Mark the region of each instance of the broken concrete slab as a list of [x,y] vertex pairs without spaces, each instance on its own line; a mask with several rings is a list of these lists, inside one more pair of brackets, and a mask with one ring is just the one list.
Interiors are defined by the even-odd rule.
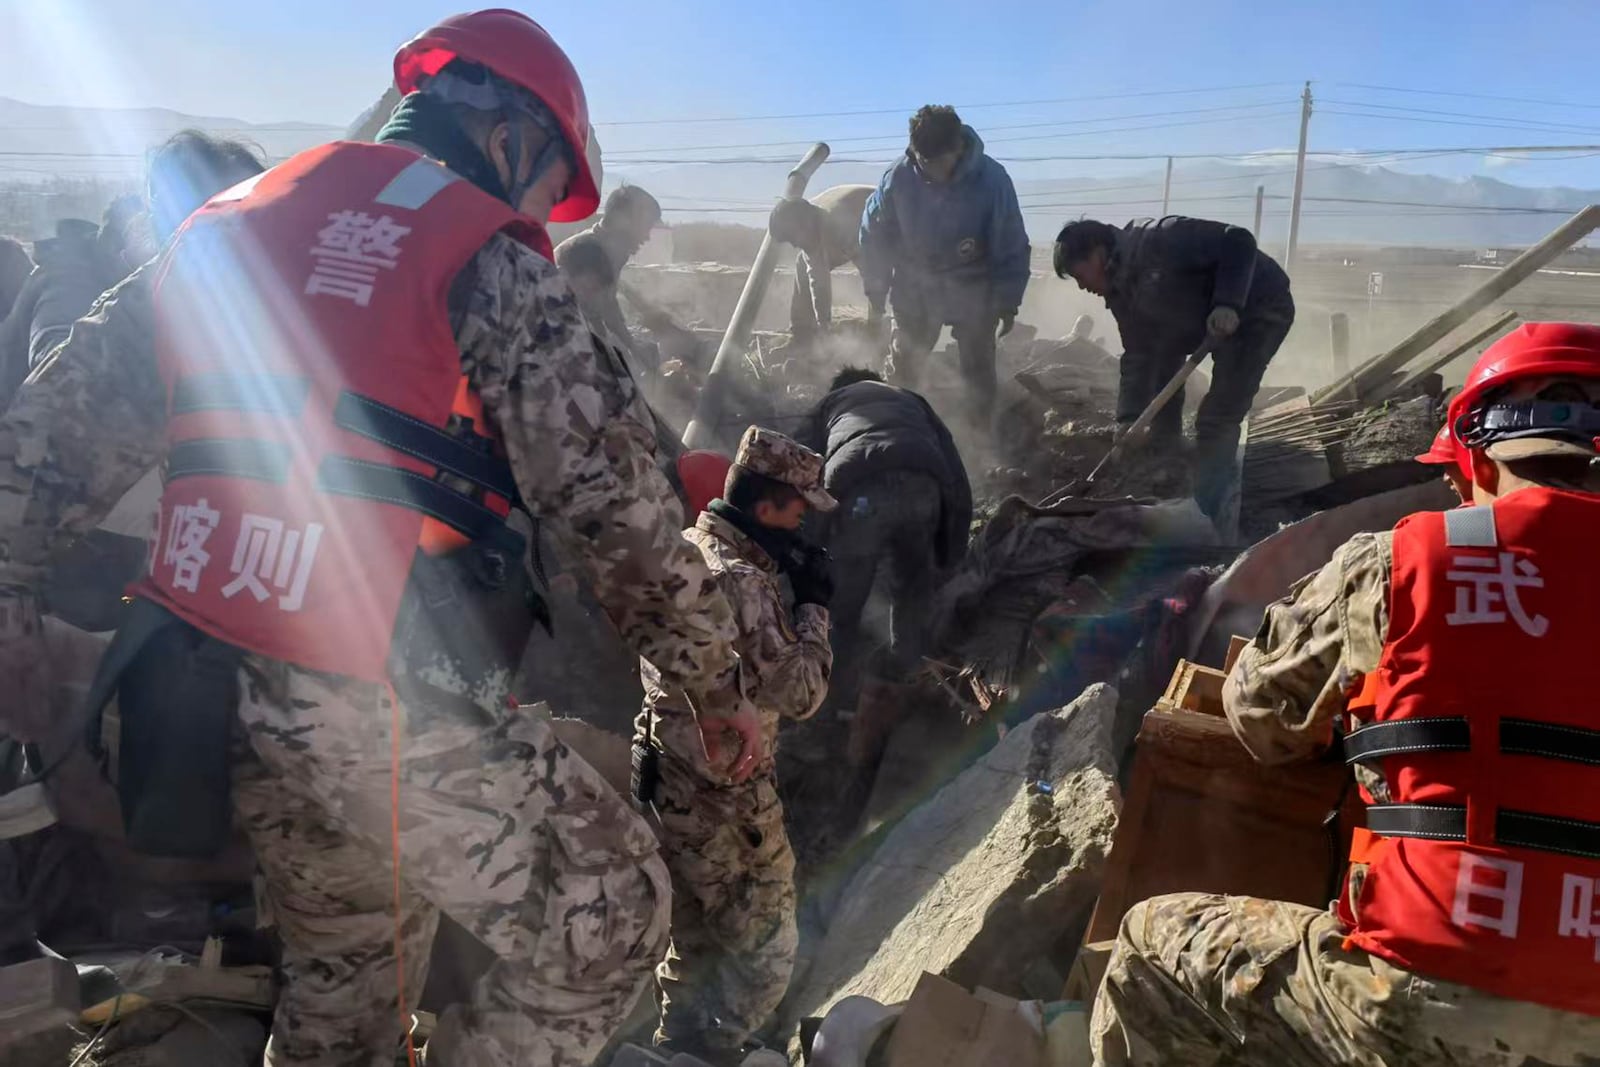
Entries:
[[1019,981],[1033,960],[1055,951],[1071,954],[1093,907],[1120,804],[1111,739],[1118,693],[1098,683],[1068,707],[1031,718],[889,832],[882,846],[848,884],[798,993],[789,999],[789,1028],[801,1017],[823,1015],[844,996],[863,995],[887,1004],[906,1000],[925,971],[965,984],[1020,992]]

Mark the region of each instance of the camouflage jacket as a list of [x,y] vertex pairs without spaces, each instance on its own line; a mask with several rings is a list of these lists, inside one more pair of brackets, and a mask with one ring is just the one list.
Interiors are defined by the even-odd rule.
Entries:
[[[738,647],[747,695],[760,712],[766,737],[766,760],[771,759],[780,718],[804,719],[815,713],[825,697],[832,667],[828,609],[811,604],[797,606],[792,614],[783,602],[778,583],[778,567],[766,551],[721,517],[704,512],[685,536],[697,547],[734,608],[739,623]],[[647,710],[655,710],[659,742],[680,757],[700,767],[705,755],[686,702],[647,656],[641,663]]]
[[[654,440],[647,411],[614,354],[596,348],[567,285],[553,264],[512,239],[496,234],[454,283],[449,306],[464,370],[505,445],[522,497],[573,558],[583,561],[597,597],[632,648],[702,700],[702,710],[724,716],[738,710],[734,615],[700,553],[680,535],[681,507],[654,461]],[[28,636],[25,611],[50,556],[93,527],[139,477],[163,458],[166,396],[154,352],[153,266],[147,265],[105,295],[25,383],[0,422],[0,600],[15,598],[0,618],[24,619],[0,633],[0,644]]]
[[1328,565],[1295,585],[1288,597],[1269,607],[1260,631],[1240,655],[1223,688],[1224,710],[1238,737],[1255,758],[1268,764],[1313,757],[1330,743],[1334,722],[1345,706],[1347,691],[1366,673],[1376,669],[1387,636],[1392,555],[1391,533],[1359,533],[1337,549]]

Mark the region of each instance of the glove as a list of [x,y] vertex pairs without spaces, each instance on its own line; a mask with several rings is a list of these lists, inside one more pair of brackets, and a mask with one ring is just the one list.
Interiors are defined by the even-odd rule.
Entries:
[[803,604],[812,604],[825,608],[830,604],[835,588],[831,571],[831,562],[825,549],[808,545],[804,553],[804,563],[790,569],[789,576],[797,607]]
[[1211,311],[1206,324],[1208,332],[1217,338],[1227,338],[1232,336],[1239,327],[1239,313],[1234,309],[1224,305],[1219,305]]
[[1003,337],[1010,333],[1014,327],[1017,311],[1014,309],[1002,312],[999,317],[999,326],[997,336]]

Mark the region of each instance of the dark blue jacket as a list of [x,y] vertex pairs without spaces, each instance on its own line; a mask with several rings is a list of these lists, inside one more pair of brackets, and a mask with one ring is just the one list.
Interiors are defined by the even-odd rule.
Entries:
[[1030,274],[1030,247],[1014,186],[1005,168],[984,153],[981,138],[969,127],[963,127],[968,145],[951,181],[938,184],[925,179],[908,153],[885,173],[876,192],[869,198],[862,219],[860,268],[867,299],[881,308],[892,292],[897,307],[915,305],[943,315],[942,322],[952,323],[964,315],[1010,311],[1019,308]]
[[930,474],[941,486],[941,522],[933,533],[936,562],[943,569],[954,565],[965,555],[973,508],[971,488],[960,453],[945,424],[921,396],[909,390],[875,381],[861,381],[829,392],[821,402],[809,431],[809,443],[825,456],[825,486],[836,497],[844,501],[860,483],[887,471],[909,471]]

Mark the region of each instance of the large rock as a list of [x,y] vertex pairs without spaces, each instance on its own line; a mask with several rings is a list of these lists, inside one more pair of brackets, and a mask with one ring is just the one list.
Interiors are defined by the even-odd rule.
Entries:
[[1003,992],[1021,992],[1020,980],[1031,966],[1053,953],[1070,953],[1096,899],[1120,804],[1111,739],[1118,693],[1099,683],[1066,708],[1038,715],[1009,733],[998,746],[905,818],[849,884],[799,993],[791,999],[791,1016],[821,1015],[845,995],[865,995],[886,1004],[906,1000],[923,971],[939,973],[966,987],[985,985]]

